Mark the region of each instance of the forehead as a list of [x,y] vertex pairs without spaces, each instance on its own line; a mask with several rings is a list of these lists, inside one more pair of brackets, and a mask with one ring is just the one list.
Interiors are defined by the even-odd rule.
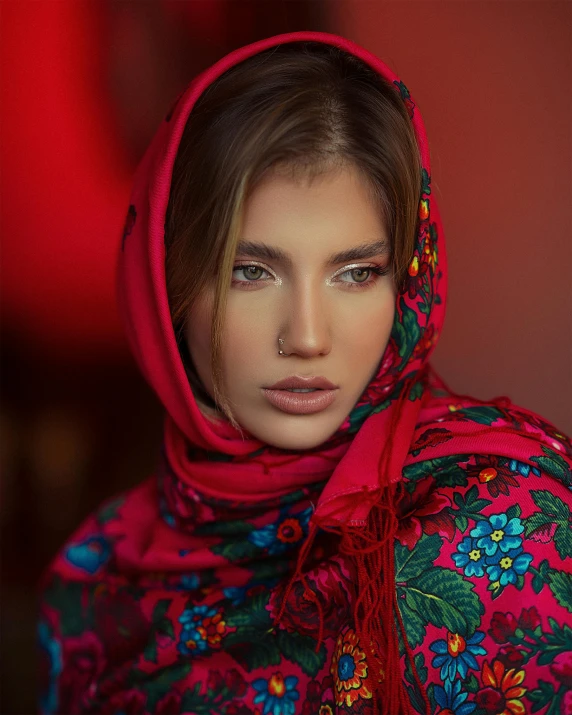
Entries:
[[364,259],[389,252],[389,242],[379,204],[374,198],[371,187],[358,170],[350,167],[329,170],[313,176],[301,176],[283,172],[273,172],[264,177],[250,194],[245,204],[241,236],[236,253],[246,256],[254,256],[289,264],[293,255],[303,252],[307,255],[316,255],[331,263]]

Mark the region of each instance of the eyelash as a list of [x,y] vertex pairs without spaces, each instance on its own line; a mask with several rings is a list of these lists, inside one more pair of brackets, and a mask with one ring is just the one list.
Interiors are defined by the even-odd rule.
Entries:
[[[363,283],[351,283],[344,281],[340,281],[348,286],[350,290],[364,290],[371,287],[377,283],[378,278],[389,274],[390,270],[389,267],[379,266],[367,266],[359,267],[355,267],[347,270],[338,275],[344,275],[353,271],[358,270],[362,271],[366,270],[370,271],[378,277]],[[256,267],[268,273],[270,272],[261,266],[252,263],[238,264],[233,267],[233,273],[237,270],[252,267]],[[261,280],[253,280],[247,281],[233,280],[232,285],[242,285],[250,283],[256,284],[264,282]]]

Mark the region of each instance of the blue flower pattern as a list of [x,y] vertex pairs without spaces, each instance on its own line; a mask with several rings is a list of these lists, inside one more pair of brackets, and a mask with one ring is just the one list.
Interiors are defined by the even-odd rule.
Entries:
[[528,477],[531,472],[537,476],[541,476],[541,473],[539,469],[535,467],[532,467],[528,464],[512,459],[509,463],[509,469],[514,472],[518,473],[524,477]]
[[457,552],[452,555],[452,559],[457,567],[462,568],[467,577],[483,577],[486,572],[491,582],[498,582],[502,587],[518,584],[518,577],[526,573],[533,559],[532,555],[523,551],[523,541],[521,535],[524,530],[521,520],[516,517],[509,519],[505,513],[491,515],[488,520],[479,520],[474,528],[470,532],[470,536],[464,538],[457,546]]
[[187,591],[192,591],[198,589],[200,585],[200,581],[199,577],[196,573],[192,572],[191,573],[185,574],[181,576],[180,581],[181,588]]
[[98,533],[87,538],[80,542],[71,544],[64,550],[64,556],[69,563],[78,568],[92,575],[93,575],[108,561],[111,555],[111,545],[108,539]]
[[464,573],[467,577],[471,577],[475,576],[480,577],[484,576],[486,567],[485,552],[477,546],[476,540],[466,536],[458,546],[458,552],[451,556],[457,567],[464,569]]
[[262,715],[294,715],[295,711],[295,702],[299,699],[300,695],[296,687],[298,683],[298,677],[290,675],[285,678],[282,677],[281,673],[277,672],[267,679],[260,678],[252,682],[252,687],[257,691],[257,695],[253,698],[253,703],[263,703]]
[[466,702],[469,694],[461,691],[461,681],[457,680],[453,681],[449,680],[444,680],[444,687],[436,685],[434,691],[435,702],[441,707],[443,711],[451,713],[453,715],[470,715],[475,709],[477,705],[473,702]]
[[519,535],[525,530],[519,518],[515,517],[509,520],[506,514],[501,513],[493,515],[487,520],[478,521],[475,527],[471,530],[470,535],[476,539],[477,548],[484,549],[487,556],[493,556],[499,550],[505,553],[521,545],[522,541]]
[[217,610],[204,605],[200,605],[192,608],[187,608],[178,619],[183,626],[177,648],[184,655],[194,655],[201,654],[208,650],[209,646],[207,641],[198,629],[202,625],[204,618],[212,618],[217,614]]
[[491,581],[499,581],[501,586],[517,583],[517,577],[524,574],[528,569],[533,558],[530,554],[524,552],[521,546],[503,553],[498,552],[498,558],[487,566],[487,573]]
[[484,632],[476,631],[468,640],[457,634],[449,633],[447,640],[439,640],[432,643],[430,648],[436,655],[432,662],[433,666],[441,669],[440,674],[442,679],[452,681],[458,676],[464,680],[467,675],[469,669],[478,669],[478,665],[475,659],[475,655],[486,655],[485,649],[479,645],[485,636]]
[[[499,513],[477,521],[475,527],[457,544],[457,550],[451,557],[457,567],[462,569],[466,577],[483,577],[486,573],[491,582],[498,582],[501,587],[518,584],[518,578],[527,571],[533,559],[532,555],[524,552],[522,535],[525,529],[519,517],[508,518],[507,513]],[[462,691],[462,682],[467,676],[469,669],[478,670],[478,665],[475,656],[487,654],[480,645],[485,633],[475,632],[472,637],[466,640],[456,634],[449,633],[447,640],[437,640],[429,647],[436,654],[432,662],[433,666],[439,668],[443,686],[437,684],[434,689],[434,700],[441,709],[455,715],[470,715],[476,708],[476,703],[467,701],[470,693]],[[538,474],[538,469],[512,459],[508,468],[526,477],[531,473]]]

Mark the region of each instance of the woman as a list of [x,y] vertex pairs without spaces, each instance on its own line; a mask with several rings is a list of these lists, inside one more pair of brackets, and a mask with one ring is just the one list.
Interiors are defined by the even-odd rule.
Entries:
[[427,363],[443,324],[446,281],[444,236],[431,185],[428,145],[421,117],[407,88],[379,59],[345,38],[323,33],[301,32],[269,38],[232,52],[194,80],[165,119],[138,170],[122,242],[118,278],[120,304],[134,355],[166,409],[164,446],[156,473],[137,488],[103,505],[65,545],[43,578],[39,634],[46,666],[41,695],[42,713],[198,713],[304,715],[339,713],[480,713],[567,712],[572,707],[570,529],[572,443],[551,424],[502,397],[489,403],[452,393]]

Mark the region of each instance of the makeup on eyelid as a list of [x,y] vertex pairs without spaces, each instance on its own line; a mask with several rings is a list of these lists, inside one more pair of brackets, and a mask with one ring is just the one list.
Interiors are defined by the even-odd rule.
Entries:
[[[347,285],[352,290],[359,289],[365,289],[371,287],[377,283],[379,278],[389,274],[390,270],[390,266],[356,266],[349,267],[337,274],[338,277],[354,271],[368,271],[377,277],[370,280],[353,283],[341,280],[335,281]],[[269,270],[251,262],[252,263],[236,264],[233,268],[233,272],[243,269],[252,268],[258,268],[262,271],[269,273]],[[261,280],[233,280],[232,285],[258,284],[266,282]],[[281,283],[281,279],[277,280]]]

